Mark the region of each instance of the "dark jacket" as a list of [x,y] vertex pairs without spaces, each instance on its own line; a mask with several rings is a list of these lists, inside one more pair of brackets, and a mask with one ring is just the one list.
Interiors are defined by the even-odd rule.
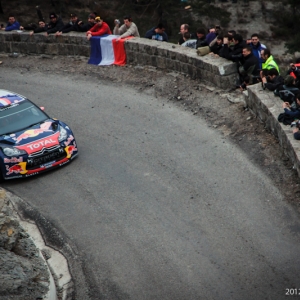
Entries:
[[242,66],[239,70],[242,75],[251,75],[258,76],[259,74],[259,61],[256,56],[252,53],[250,53],[250,54],[244,57],[244,62]]
[[94,24],[92,24],[88,22],[87,24],[80,24],[78,27],[78,31],[81,32],[86,32],[90,30],[96,23]]
[[296,108],[290,108],[292,109],[284,108],[285,115],[286,113],[289,116],[294,118],[295,119],[299,119],[300,117],[300,108],[298,107]]
[[62,20],[60,19],[62,18],[58,18],[56,22],[55,23],[51,22],[48,25],[47,32],[48,34],[52,33],[56,33],[57,31],[61,31],[64,26],[64,24]]
[[208,43],[205,37],[205,36],[201,38],[197,38],[196,47],[197,48],[201,47],[208,46]]
[[229,44],[224,44],[223,55],[223,57],[234,62],[241,61],[243,61],[243,57],[242,52],[243,49],[246,45],[244,41],[234,45],[233,49],[232,49],[227,45]]
[[67,33],[71,31],[79,31],[79,24],[77,23],[82,22],[78,19],[77,18],[76,22],[72,23],[71,22],[63,26],[63,28],[61,30],[62,33]]
[[266,88],[271,91],[275,91],[277,89],[281,90],[284,83],[284,81],[283,77],[279,75],[280,76],[276,76],[274,79],[270,80],[263,84],[263,87]]
[[156,29],[154,26],[153,28],[146,32],[145,37],[146,38],[154,40],[162,41],[166,41],[166,42],[168,41],[168,37],[166,33],[164,32],[161,34],[156,33],[155,30]]
[[219,44],[215,43],[211,46],[210,47],[210,51],[214,53],[215,54],[217,54],[221,56],[219,53],[222,48],[223,48],[222,44],[218,45]]

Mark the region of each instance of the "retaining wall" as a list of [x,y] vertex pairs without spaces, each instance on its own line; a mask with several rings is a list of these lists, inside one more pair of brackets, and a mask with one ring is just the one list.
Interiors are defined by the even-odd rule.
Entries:
[[294,165],[294,167],[297,171],[300,177],[300,163],[299,159],[300,151],[300,141],[294,139],[291,127],[278,122],[277,118],[279,114],[283,112],[282,104],[282,100],[271,92],[266,90],[263,90],[261,84],[256,84],[248,87],[248,96],[245,97],[246,104],[261,121],[265,124],[266,128],[270,130],[278,139],[283,150],[286,156],[288,156]]
[[[209,55],[201,57],[197,55],[196,50],[169,43],[162,42],[141,38],[133,38],[125,42],[125,47],[128,63],[136,65],[151,65],[160,69],[171,70],[183,73],[188,75],[194,79],[196,78],[207,81],[221,88],[226,89],[234,84],[236,77],[236,69],[235,64],[225,59]],[[74,32],[65,34],[57,37],[53,35],[45,36],[43,33],[30,36],[28,32],[21,32],[13,31],[11,32],[0,32],[0,52],[10,53],[15,52],[25,54],[69,55],[74,56],[84,56],[89,57],[90,51],[90,43],[86,38],[85,34]]]

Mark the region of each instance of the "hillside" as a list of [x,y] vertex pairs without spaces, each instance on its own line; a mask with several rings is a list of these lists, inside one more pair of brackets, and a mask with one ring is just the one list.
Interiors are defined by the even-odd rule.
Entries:
[[[79,18],[85,21],[90,12],[97,12],[113,29],[113,21],[117,18],[122,20],[122,16],[126,14],[131,14],[140,31],[141,37],[149,29],[162,20],[167,26],[167,32],[171,42],[177,42],[180,24],[185,23],[189,24],[194,33],[199,26],[207,27],[212,24],[220,24],[225,30],[230,29],[234,29],[246,38],[253,33],[259,33],[262,41],[270,47],[275,55],[280,55],[284,53],[283,41],[274,38],[271,30],[271,26],[275,21],[272,12],[279,2],[273,1],[261,1],[263,0],[251,1],[223,2],[215,0],[213,4],[208,4],[209,1],[175,1],[171,0],[167,1],[152,0],[131,0],[119,1],[115,0],[107,1],[73,0],[53,0],[45,1],[41,4],[40,0],[25,1],[13,0],[2,2],[3,14],[0,14],[0,19],[1,23],[6,23],[8,16],[10,12],[14,13],[18,21],[23,25],[38,21],[35,8],[36,5],[40,5],[45,19],[48,20],[49,13],[53,11],[61,15],[64,21],[68,22],[68,17],[71,12],[78,14]],[[185,9],[190,2],[192,2],[189,9]],[[166,5],[169,3],[174,3],[174,6]]]

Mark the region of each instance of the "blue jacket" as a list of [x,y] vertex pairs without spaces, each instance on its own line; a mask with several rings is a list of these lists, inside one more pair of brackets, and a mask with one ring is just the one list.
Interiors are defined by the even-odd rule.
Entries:
[[300,117],[300,113],[299,109],[295,108],[291,108],[290,110],[286,108],[284,108],[285,113],[290,116],[296,119],[299,119]]
[[5,26],[5,31],[19,30],[20,29],[20,25],[16,20],[13,24],[7,23],[6,28]]
[[258,44],[256,46],[252,43],[248,44],[250,45],[252,49],[252,53],[258,58],[259,62],[259,68],[262,69],[262,64],[264,61],[261,57],[261,51],[262,49],[266,49],[266,46],[265,45],[260,43],[259,41]]
[[145,38],[161,41],[166,41],[166,42],[168,41],[168,37],[166,33],[164,31],[161,35],[155,32],[156,27],[153,27],[153,28],[146,32],[145,37]]

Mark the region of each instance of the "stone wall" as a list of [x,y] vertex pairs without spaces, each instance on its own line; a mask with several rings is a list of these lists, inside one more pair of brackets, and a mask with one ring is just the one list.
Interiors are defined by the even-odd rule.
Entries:
[[11,53],[16,52],[22,54],[35,54],[58,55],[84,56],[89,57],[90,53],[90,43],[86,38],[84,33],[78,33],[66,34],[57,37],[53,35],[46,36],[43,34],[35,34],[30,36],[28,32],[24,32],[18,33],[16,30],[11,32],[0,32],[0,52]]
[[270,130],[278,139],[283,150],[286,156],[288,156],[294,165],[294,167],[297,171],[300,177],[300,162],[299,158],[300,152],[300,142],[294,139],[292,129],[289,125],[284,125],[277,121],[278,115],[283,112],[282,104],[282,100],[271,92],[267,90],[263,90],[261,84],[257,84],[252,86],[248,87],[248,96],[245,97],[246,104],[261,121],[265,124],[266,128]]
[[[209,55],[199,57],[195,50],[170,43],[160,42],[142,38],[133,38],[125,42],[125,47],[128,63],[136,65],[150,65],[162,69],[184,73],[195,79],[205,80],[221,88],[227,89],[235,84],[236,74],[236,68],[234,64],[227,60]],[[70,55],[73,56],[84,56],[89,57],[90,51],[90,43],[86,38],[84,33],[79,33],[73,32],[57,37],[53,35],[45,36],[43,33],[30,36],[28,32],[20,32],[14,31],[12,32],[0,32],[0,52],[9,53],[16,52],[22,54]]]

